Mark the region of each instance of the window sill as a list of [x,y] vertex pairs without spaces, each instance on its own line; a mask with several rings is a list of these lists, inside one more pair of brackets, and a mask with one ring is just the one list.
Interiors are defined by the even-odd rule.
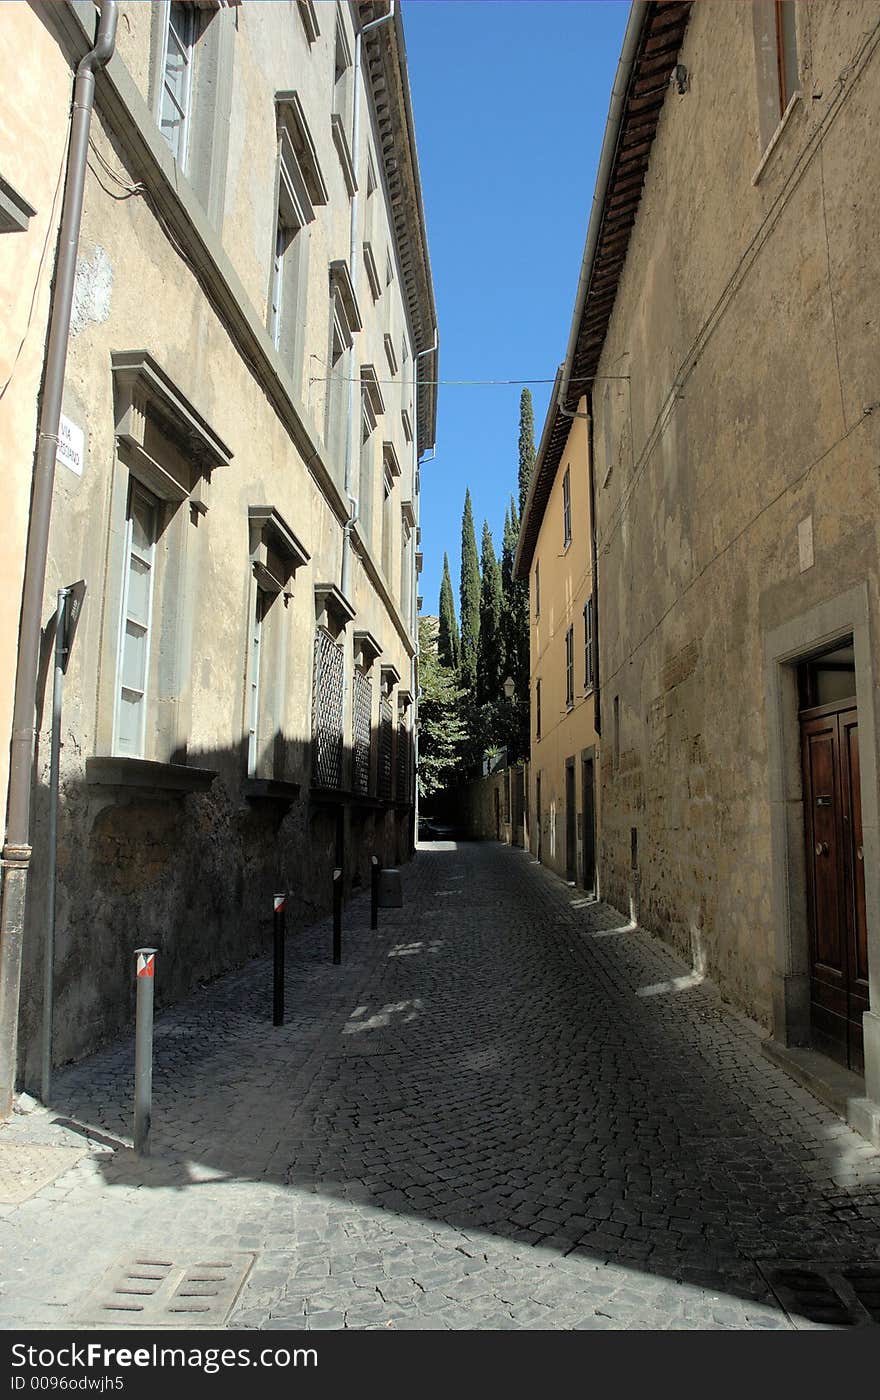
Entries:
[[250,778],[244,781],[242,789],[245,799],[249,801],[272,801],[289,805],[298,799],[300,792],[300,784],[296,783],[273,779]]
[[801,100],[803,95],[799,88],[793,94],[776,128],[771,137],[756,169],[751,178],[752,185],[756,186],[759,182],[773,153],[780,142],[784,132],[790,121],[793,112]]
[[86,782],[93,785],[131,788],[154,793],[182,794],[207,791],[217,775],[217,771],[192,767],[182,764],[171,764],[119,756],[101,756],[86,759]]

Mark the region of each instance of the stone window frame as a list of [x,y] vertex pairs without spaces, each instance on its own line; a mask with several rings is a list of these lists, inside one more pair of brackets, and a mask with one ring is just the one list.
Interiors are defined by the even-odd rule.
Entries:
[[320,35],[320,30],[314,0],[297,0],[297,4],[304,31],[309,45],[313,45]]
[[275,93],[276,135],[277,144],[272,253],[269,260],[270,274],[267,302],[267,328],[286,370],[300,389],[304,361],[308,304],[310,227],[316,219],[316,207],[328,204],[329,195],[299,95],[296,91],[286,90]]
[[[352,372],[354,335],[362,329],[362,320],[347,262],[341,258],[331,262],[329,268],[329,323],[326,392],[324,410],[324,441],[329,472],[340,484],[344,479],[349,400],[349,382]],[[339,370],[333,373],[338,364]]]
[[375,438],[379,417],[384,415],[385,405],[375,368],[372,364],[361,365],[360,375],[361,387],[361,415],[362,427],[360,448],[358,509],[360,525],[358,533],[372,551],[373,537],[373,509],[376,468]]
[[[231,462],[232,452],[155,359],[145,350],[111,353],[116,443],[112,482],[101,647],[103,661],[100,670],[93,781],[107,781],[108,759],[116,782],[137,781],[139,769],[186,765],[191,719],[190,686],[194,604],[197,595],[200,554],[199,528],[207,513],[211,474]],[[148,702],[144,754],[136,757],[116,752],[116,702],[125,583],[127,522],[131,483],[136,482],[159,503],[158,541],[155,553],[152,634],[148,666]]]
[[[786,72],[784,52],[780,51],[780,40],[785,30],[783,4],[793,4],[793,0],[755,0],[752,7],[757,107],[758,141],[761,157],[750,183],[757,185],[803,97],[807,44],[799,9],[795,3],[788,15],[794,22],[794,59],[797,71],[793,82]],[[793,34],[789,25],[789,38]]]
[[189,45],[192,54],[186,144],[182,157],[175,154],[162,129],[162,116],[171,0],[160,0],[152,7],[149,106],[179,173],[189,181],[213,224],[218,228],[222,220],[227,170],[236,20],[231,11],[240,0],[186,0],[185,8],[189,13]]
[[390,333],[385,333],[383,338],[385,351],[390,373],[392,377],[396,377],[399,365],[394,345],[393,338]]
[[35,216],[37,212],[21,194],[0,174],[0,233],[21,232],[27,231],[30,219]]
[[[285,617],[292,596],[295,571],[308,563],[311,555],[275,507],[268,505],[248,506],[248,538],[250,573],[247,601],[246,652],[243,728],[247,779],[253,780],[285,780],[290,776],[284,769],[283,728],[286,710],[285,680],[288,672],[289,632]],[[275,730],[271,753],[259,754],[260,733],[265,735],[270,728]],[[255,650],[255,627],[259,627],[259,668],[254,675]],[[256,714],[252,716],[252,699],[256,693]]]
[[412,500],[403,500],[401,504],[401,579],[399,597],[401,611],[408,627],[412,627],[411,608],[412,578],[412,558],[413,542],[417,528],[415,507]]
[[347,190],[350,198],[358,191],[352,154],[355,73],[350,41],[341,5],[337,3],[334,46],[334,68],[331,109],[331,132],[340,162]]

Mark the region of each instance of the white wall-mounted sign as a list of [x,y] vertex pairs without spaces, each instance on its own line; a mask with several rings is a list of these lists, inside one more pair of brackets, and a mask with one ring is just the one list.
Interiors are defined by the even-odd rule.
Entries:
[[60,419],[59,432],[59,442],[56,454],[56,464],[62,464],[80,477],[83,475],[85,452],[85,440],[83,430],[62,414]]

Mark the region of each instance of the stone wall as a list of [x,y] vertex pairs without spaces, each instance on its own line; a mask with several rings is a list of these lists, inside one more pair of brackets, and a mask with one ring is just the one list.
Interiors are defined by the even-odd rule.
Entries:
[[528,791],[528,765],[518,765],[489,775],[431,799],[430,812],[436,819],[465,834],[471,839],[503,841],[507,844],[526,846],[528,839],[528,813],[526,809],[526,795]]
[[[679,59],[690,76],[687,92],[667,94],[602,356],[594,395],[602,699],[600,866],[603,896],[671,940],[686,956],[701,945],[710,975],[754,1018],[772,1025],[775,989],[792,965],[783,945],[808,936],[804,927],[782,929],[790,862],[770,840],[773,796],[789,798],[788,824],[802,822],[797,751],[785,755],[785,771],[771,767],[767,728],[776,721],[778,664],[765,661],[765,638],[853,587],[864,589],[876,637],[880,575],[878,552],[880,429],[876,367],[879,166],[862,159],[864,135],[880,113],[877,16],[872,7],[840,2],[797,5],[800,91],[770,142],[763,131],[758,6],[695,4]],[[866,824],[878,807],[873,754],[861,788]],[[866,721],[880,673],[874,649],[858,708]]]

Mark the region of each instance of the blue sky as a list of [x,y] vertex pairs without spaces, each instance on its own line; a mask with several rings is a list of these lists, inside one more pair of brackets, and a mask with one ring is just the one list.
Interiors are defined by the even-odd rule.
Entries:
[[[440,335],[440,380],[550,379],[564,357],[608,105],[629,9],[628,0],[407,0],[402,8]],[[457,608],[461,515],[466,485],[471,487],[478,546],[484,518],[488,519],[499,555],[507,500],[516,491],[520,384],[503,387],[456,387],[440,385],[436,458],[422,466],[421,526],[424,567],[420,583],[424,613],[437,613],[444,550],[448,550]],[[535,406],[535,438],[539,441],[551,385],[530,384]]]

